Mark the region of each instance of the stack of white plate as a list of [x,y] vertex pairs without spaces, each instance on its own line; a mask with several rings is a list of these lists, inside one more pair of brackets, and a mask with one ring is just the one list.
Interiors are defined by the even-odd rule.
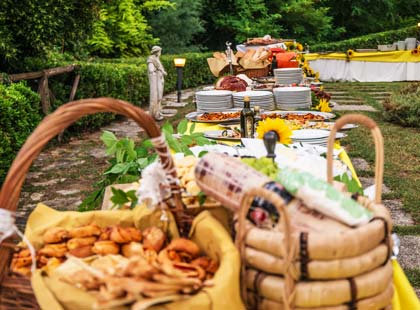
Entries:
[[278,88],[274,88],[273,91],[276,104],[278,109],[287,110],[304,109],[309,109],[312,103],[311,96],[311,92],[310,88],[306,87],[280,87]]
[[232,108],[232,91],[224,90],[209,90],[207,91],[200,91],[195,93],[196,99],[197,111],[202,112],[215,112],[227,110]]
[[302,68],[281,68],[277,69],[274,69],[274,75],[276,84],[285,84],[287,85],[295,83],[297,84],[301,83],[303,79],[303,75]]
[[275,110],[275,104],[273,94],[269,91],[244,91],[242,92],[238,92],[233,94],[233,102],[235,108],[243,108],[244,104],[244,96],[248,96],[250,100],[250,107],[256,106],[260,106],[261,109],[268,110]]

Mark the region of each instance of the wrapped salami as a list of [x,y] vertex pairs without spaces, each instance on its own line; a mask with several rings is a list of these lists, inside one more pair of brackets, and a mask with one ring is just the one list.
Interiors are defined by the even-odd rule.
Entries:
[[324,181],[316,178],[309,173],[288,169],[282,169],[277,175],[276,180],[286,188],[291,193],[304,202],[306,206],[323,214],[331,217],[350,226],[354,226],[367,223],[372,219],[373,213],[359,204],[354,200],[340,192],[331,185]]

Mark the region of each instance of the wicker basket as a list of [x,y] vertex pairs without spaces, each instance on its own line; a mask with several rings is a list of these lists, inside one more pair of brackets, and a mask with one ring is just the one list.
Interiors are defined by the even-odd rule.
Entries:
[[[292,227],[290,216],[293,201],[286,207],[278,195],[263,188],[254,188],[244,195],[238,217],[236,243],[242,258],[242,296],[251,308],[266,309],[272,308],[285,309],[381,309],[390,306],[393,293],[392,274],[392,267],[390,263],[391,243],[389,236],[392,224],[389,212],[380,204],[383,173],[383,138],[375,122],[363,115],[346,115],[338,120],[331,132],[328,144],[327,162],[328,182],[332,185],[332,153],[336,132],[347,123],[359,123],[370,129],[374,137],[376,153],[376,165],[375,170],[376,194],[375,201],[371,201],[365,197],[354,197],[359,203],[373,212],[374,216],[370,223],[351,229],[337,236],[330,233],[317,233],[301,231]],[[256,227],[245,219],[254,197],[260,197],[269,201],[275,206],[280,215],[280,222],[274,230],[264,230]],[[364,257],[373,251],[382,251],[381,257],[377,263],[363,268],[359,266]],[[322,268],[328,274],[332,265],[339,273],[329,278],[322,274]],[[262,254],[256,258],[249,254],[258,250]],[[269,259],[265,261],[261,255],[266,255]],[[336,267],[343,265],[343,271]],[[372,256],[364,261],[372,261]],[[268,266],[271,259],[272,267]],[[254,263],[260,259],[260,264]],[[355,270],[351,270],[352,263]]]
[[[33,161],[49,141],[63,130],[83,116],[100,112],[110,112],[123,115],[132,119],[142,128],[146,131],[152,142],[171,183],[172,195],[166,202],[173,213],[181,234],[186,236],[193,218],[186,214],[181,199],[179,186],[176,181],[177,176],[169,150],[159,128],[151,116],[141,109],[123,101],[110,98],[98,98],[96,99],[86,99],[68,103],[60,107],[53,113],[49,115],[41,122],[22,147],[11,166],[0,193],[0,206],[7,210],[16,211],[22,186],[25,180],[28,171]],[[0,309],[39,309],[29,279],[11,272],[9,267],[15,244],[9,240],[0,244]]]
[[268,67],[263,67],[265,68],[251,69],[245,69],[244,71],[238,72],[244,74],[250,78],[267,77],[269,74],[270,68]]

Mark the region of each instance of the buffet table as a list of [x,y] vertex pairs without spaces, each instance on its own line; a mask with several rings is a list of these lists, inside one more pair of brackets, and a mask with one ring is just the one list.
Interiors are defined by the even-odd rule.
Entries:
[[414,54],[410,51],[371,52],[360,52],[350,51],[346,53],[332,53],[324,54],[318,53],[307,54],[305,57],[312,68],[320,73],[320,79],[323,81],[338,81],[361,82],[381,82],[404,81],[415,81],[420,80],[420,57],[418,53]]

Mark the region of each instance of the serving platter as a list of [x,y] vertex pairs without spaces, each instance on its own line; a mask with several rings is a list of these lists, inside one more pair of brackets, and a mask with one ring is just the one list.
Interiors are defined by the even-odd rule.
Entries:
[[233,130],[227,129],[225,130],[218,130],[206,131],[203,133],[206,138],[220,140],[239,141],[241,140],[240,134],[239,132],[239,136],[234,136],[232,135],[236,132]]
[[262,114],[267,116],[276,114],[277,117],[283,118],[287,119],[287,116],[295,116],[293,115],[300,116],[304,117],[303,116],[311,114],[320,119],[313,119],[309,118],[303,119],[301,120],[316,121],[323,121],[329,119],[335,118],[337,116],[336,115],[332,113],[315,111],[307,110],[309,111],[264,111]]
[[[327,130],[331,130],[335,123],[333,122],[315,122],[311,121],[304,125],[305,130],[306,129],[316,129]],[[339,130],[341,131],[353,129],[358,127],[358,125],[356,124],[346,124]]]
[[[199,112],[197,111],[188,113],[185,117],[189,120],[193,122],[212,123],[225,123],[234,121],[238,122],[240,119],[240,113],[236,112],[240,112],[240,109],[230,109],[232,110],[228,110],[221,112]],[[216,119],[212,120],[210,119],[206,120],[200,119],[199,118],[203,116],[205,113],[210,114],[217,113],[226,115],[226,118],[222,119]],[[237,117],[228,117],[228,115],[233,113],[238,113],[237,114]]]

